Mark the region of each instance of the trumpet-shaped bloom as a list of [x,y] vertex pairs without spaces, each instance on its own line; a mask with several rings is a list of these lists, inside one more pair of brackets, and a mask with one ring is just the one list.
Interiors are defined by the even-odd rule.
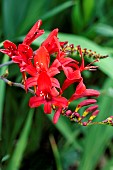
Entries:
[[33,58],[33,51],[31,47],[30,46],[31,43],[37,38],[44,33],[44,30],[41,30],[39,29],[42,23],[42,21],[40,20],[38,20],[28,33],[24,39],[22,43],[17,46],[12,42],[8,40],[4,41],[3,46],[4,44],[4,49],[0,49],[0,53],[1,52],[8,55],[13,61],[19,65],[21,73],[22,72],[24,72],[27,65],[28,65],[32,62],[29,61]]
[[47,50],[44,46],[41,46],[36,52],[34,58],[34,65],[28,65],[26,68],[26,72],[30,74],[33,77],[28,78],[25,83],[25,86],[27,90],[28,88],[33,86],[38,85],[37,82],[38,78],[42,71],[43,73],[43,71],[47,72],[47,73],[51,80],[53,88],[54,87],[60,88],[60,85],[57,79],[53,77],[57,74],[60,73],[57,67],[53,65],[52,66],[48,66],[50,65],[50,58],[49,54]]
[[29,106],[33,108],[33,107],[37,107],[41,105],[42,104],[44,104],[44,112],[47,113],[51,113],[51,111],[52,105],[62,108],[67,106],[68,104],[68,102],[66,98],[59,96],[58,92],[53,88],[52,87],[51,79],[50,78],[45,71],[42,71],[38,78],[38,88],[36,92],[36,96],[30,98],[29,105]]

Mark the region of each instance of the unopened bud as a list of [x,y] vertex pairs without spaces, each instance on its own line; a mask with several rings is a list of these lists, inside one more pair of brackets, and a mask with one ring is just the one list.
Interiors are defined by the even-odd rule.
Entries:
[[83,126],[87,126],[87,122],[83,122],[82,124]]
[[72,112],[71,110],[67,110],[65,113],[66,116],[71,116]]
[[85,100],[79,103],[80,104],[76,107],[81,107],[85,106],[96,103],[96,100],[94,99],[89,99]]
[[93,112],[92,116],[97,116],[99,112],[99,110],[97,110]]
[[98,115],[99,111],[100,110],[97,110],[93,112],[88,121],[88,124],[90,122]]
[[101,94],[96,90],[92,89],[86,89],[84,93],[84,97],[90,96],[94,96],[97,97]]
[[93,105],[95,106],[91,106],[85,110],[87,111],[85,112],[91,112],[95,111],[98,107],[98,105]]
[[80,117],[79,113],[76,112],[72,113],[76,116],[74,117],[78,117],[76,118]]

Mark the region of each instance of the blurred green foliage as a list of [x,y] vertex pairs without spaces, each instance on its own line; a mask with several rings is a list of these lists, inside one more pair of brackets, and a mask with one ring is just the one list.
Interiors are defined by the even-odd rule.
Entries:
[[[49,115],[44,115],[41,107],[35,110],[29,109],[28,104],[29,98],[32,94],[26,94],[22,89],[15,87],[10,87],[0,80],[0,170],[55,170],[53,169],[62,170],[69,170],[73,169],[84,170],[109,170],[113,169],[113,128],[109,126],[102,126],[98,125],[91,127],[83,127],[71,122],[66,118],[62,116],[57,124],[53,126],[52,119],[53,114]],[[87,48],[95,51],[101,54],[108,54],[109,58],[102,60],[98,64],[99,68],[96,72],[92,72],[89,74],[84,74],[85,82],[88,88],[100,89],[101,95],[98,100],[100,112],[97,120],[102,120],[113,114],[113,38],[113,9],[112,11],[113,4],[113,0],[98,0],[98,2],[94,0],[66,0],[68,1],[62,0],[61,1],[55,0],[43,0],[39,1],[35,0],[5,0],[0,2],[1,9],[0,14],[0,32],[1,42],[6,39],[12,40],[17,43],[22,40],[22,36],[24,36],[30,28],[38,19],[42,19],[43,23],[42,27],[46,30],[46,34],[35,41],[33,45],[35,49],[45,38],[51,30],[57,27],[61,33],[58,34],[61,41],[68,41],[76,45],[80,44],[83,48]],[[9,73],[8,77],[11,81],[20,82],[21,78],[18,67],[15,65],[11,65],[8,67]],[[0,63],[3,63],[9,60],[9,57],[0,55]],[[0,76],[4,73],[7,67],[3,67],[0,71]],[[72,106],[73,111],[76,106],[77,102],[75,101]]]

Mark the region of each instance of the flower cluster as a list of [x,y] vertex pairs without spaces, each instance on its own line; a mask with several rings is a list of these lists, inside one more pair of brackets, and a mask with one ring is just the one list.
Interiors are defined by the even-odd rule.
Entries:
[[[3,46],[4,44],[4,49],[0,49],[0,53],[1,52],[8,55],[12,59],[14,63],[17,63],[19,67],[23,77],[24,86],[27,93],[29,88],[33,88],[34,92],[34,96],[30,98],[29,102],[29,106],[32,108],[38,107],[43,104],[44,106],[44,113],[49,114],[54,110],[53,122],[56,124],[61,114],[62,114],[68,117],[78,123],[85,126],[91,123],[98,113],[99,112],[98,107],[96,99],[90,97],[98,97],[100,93],[96,90],[92,89],[87,89],[84,83],[83,78],[81,73],[85,70],[91,70],[96,69],[96,66],[92,66],[93,62],[85,66],[84,58],[84,54],[88,52],[84,49],[83,51],[80,46],[74,47],[74,44],[69,45],[67,41],[61,43],[58,38],[58,29],[54,29],[40,46],[37,50],[33,51],[30,45],[33,41],[44,33],[44,30],[40,29],[42,22],[41,20],[38,20],[28,33],[24,39],[22,43],[17,46],[12,42],[8,40],[4,41]],[[67,99],[64,94],[64,91],[72,84],[76,84],[74,93],[69,96],[71,97]],[[71,102],[78,99],[81,98],[86,98],[77,105],[74,112],[69,109]],[[65,79],[62,86],[60,80],[58,80],[57,75],[61,73],[61,72],[65,75]],[[72,52],[76,52],[80,58],[78,61],[71,57]],[[85,106],[89,106],[88,107],[81,116],[79,113],[79,109]],[[87,122],[83,122],[83,119],[90,113],[91,115]],[[96,56],[94,62],[96,62],[100,59]]]

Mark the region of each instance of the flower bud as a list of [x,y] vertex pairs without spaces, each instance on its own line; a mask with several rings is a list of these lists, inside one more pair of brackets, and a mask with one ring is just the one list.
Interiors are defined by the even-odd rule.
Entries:
[[94,99],[87,99],[79,103],[77,107],[81,107],[80,108],[84,106],[85,106],[96,103],[96,100]]
[[95,106],[91,106],[85,110],[87,111],[85,112],[91,112],[95,111],[98,107],[98,105],[93,105]]

